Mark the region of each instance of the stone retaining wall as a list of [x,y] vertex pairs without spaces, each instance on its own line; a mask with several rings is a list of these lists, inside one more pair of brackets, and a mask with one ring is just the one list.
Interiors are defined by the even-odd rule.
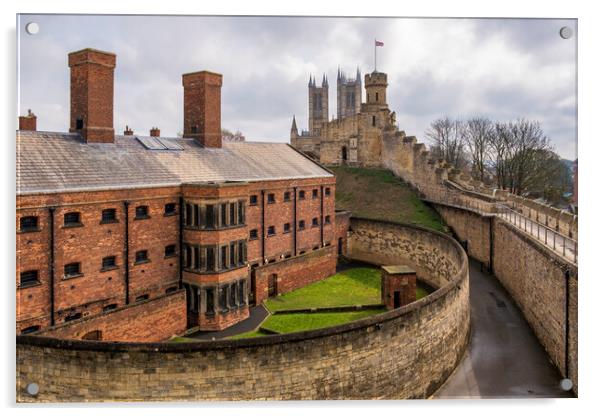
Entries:
[[[396,399],[428,397],[444,382],[460,360],[468,342],[470,325],[467,257],[459,245],[448,236],[416,227],[364,220],[352,220],[351,253],[366,258],[371,251],[375,260],[396,263],[411,263],[423,273],[423,279],[440,288],[426,297],[404,307],[343,325],[324,329],[249,339],[185,343],[113,343],[62,340],[32,336],[17,336],[17,401],[22,402],[74,401],[258,400],[269,399]],[[39,395],[31,396],[25,392],[28,383],[39,384]],[[370,247],[369,236],[375,239]]]

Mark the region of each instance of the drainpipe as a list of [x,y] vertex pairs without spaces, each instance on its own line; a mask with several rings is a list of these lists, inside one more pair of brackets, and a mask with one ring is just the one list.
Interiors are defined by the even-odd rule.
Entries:
[[263,189],[261,192],[261,260],[262,264],[265,264],[265,192]]
[[570,275],[568,269],[565,272],[565,378],[570,379],[569,370],[569,315],[570,307],[569,309],[570,295]]
[[54,312],[55,308],[55,249],[54,226],[54,216],[55,208],[51,207],[48,211],[49,211],[49,222],[50,244],[50,267],[49,274],[50,286],[49,290],[50,302],[50,326],[55,326],[55,316]]
[[320,246],[324,248],[324,232],[323,228],[324,220],[324,187],[322,184],[320,187],[320,243],[321,241]]
[[294,187],[293,190],[293,250],[294,256],[297,256],[297,187]]
[[124,266],[125,278],[125,305],[129,304],[129,209],[130,201],[123,201],[125,214],[125,225],[124,248]]
[[179,211],[178,216],[179,214],[178,241],[179,246],[178,255],[178,263],[179,277],[178,288],[182,290],[183,284],[183,272],[182,268],[183,244],[183,235],[184,217],[183,212],[184,214],[184,198],[180,196],[179,201]]

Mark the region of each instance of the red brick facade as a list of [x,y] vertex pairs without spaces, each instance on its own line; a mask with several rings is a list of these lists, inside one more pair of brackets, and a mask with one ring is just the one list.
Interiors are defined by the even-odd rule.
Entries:
[[181,290],[170,294],[161,296],[155,299],[138,302],[118,309],[106,312],[90,319],[83,319],[63,324],[40,332],[40,335],[61,338],[101,340],[136,342],[155,342],[164,341],[175,335],[183,333],[186,329],[185,292]]
[[[84,319],[91,326],[94,317],[105,319],[112,310],[145,301],[150,309],[154,300],[184,288],[187,325],[205,330],[220,330],[248,317],[250,304],[262,301],[267,295],[267,273],[278,275],[280,288],[277,293],[291,290],[335,273],[337,236],[342,232],[335,222],[335,178],[320,168],[320,174],[299,179],[213,182],[204,180],[172,186],[153,186],[151,181],[125,189],[72,192],[43,192],[17,196],[17,271],[17,333],[26,333]],[[71,131],[80,133],[87,142],[112,142],[107,146],[116,146],[113,129],[113,75],[115,54],[86,49],[69,54],[71,73]],[[204,71],[184,75],[184,136],[197,139],[206,147],[221,147],[221,75]],[[151,136],[161,136],[157,127],[151,130]],[[302,158],[297,163],[314,163]],[[200,167],[209,161],[199,159]]]
[[253,287],[253,295],[257,303],[263,302],[265,299],[297,289],[323,279],[336,273],[336,267],[337,261],[336,248],[329,243],[329,246],[319,249],[313,250],[308,253],[298,257],[287,259],[279,263],[268,264],[254,269],[251,276],[254,282]]
[[416,300],[416,272],[412,269],[406,266],[381,266],[381,292],[382,302],[388,310],[400,307],[413,302]]

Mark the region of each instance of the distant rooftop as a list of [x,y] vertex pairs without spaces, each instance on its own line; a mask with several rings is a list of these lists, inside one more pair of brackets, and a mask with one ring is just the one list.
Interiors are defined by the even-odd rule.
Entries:
[[115,143],[85,143],[78,133],[66,133],[31,131],[17,131],[17,195],[42,193],[168,186],[174,186],[189,182],[255,181],[333,177],[332,173],[285,143],[249,142],[224,142],[222,148],[205,148],[193,139],[181,138],[160,138],[157,150],[148,147],[149,137],[115,135]]

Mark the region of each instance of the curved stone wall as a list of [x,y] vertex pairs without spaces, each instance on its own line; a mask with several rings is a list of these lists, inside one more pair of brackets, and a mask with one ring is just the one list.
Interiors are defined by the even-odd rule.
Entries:
[[[436,390],[456,366],[468,342],[470,322],[469,308],[468,263],[465,253],[453,239],[442,234],[412,226],[358,219],[351,219],[350,257],[365,258],[372,253],[371,261],[413,265],[418,270],[422,278],[438,286],[438,290],[419,301],[395,310],[336,327],[290,334],[240,340],[186,343],[106,343],[94,341],[62,340],[32,336],[17,336],[17,400],[23,402],[76,401],[244,400],[263,399],[385,399],[426,398]],[[27,395],[27,383],[38,383],[40,392],[35,396]]]

